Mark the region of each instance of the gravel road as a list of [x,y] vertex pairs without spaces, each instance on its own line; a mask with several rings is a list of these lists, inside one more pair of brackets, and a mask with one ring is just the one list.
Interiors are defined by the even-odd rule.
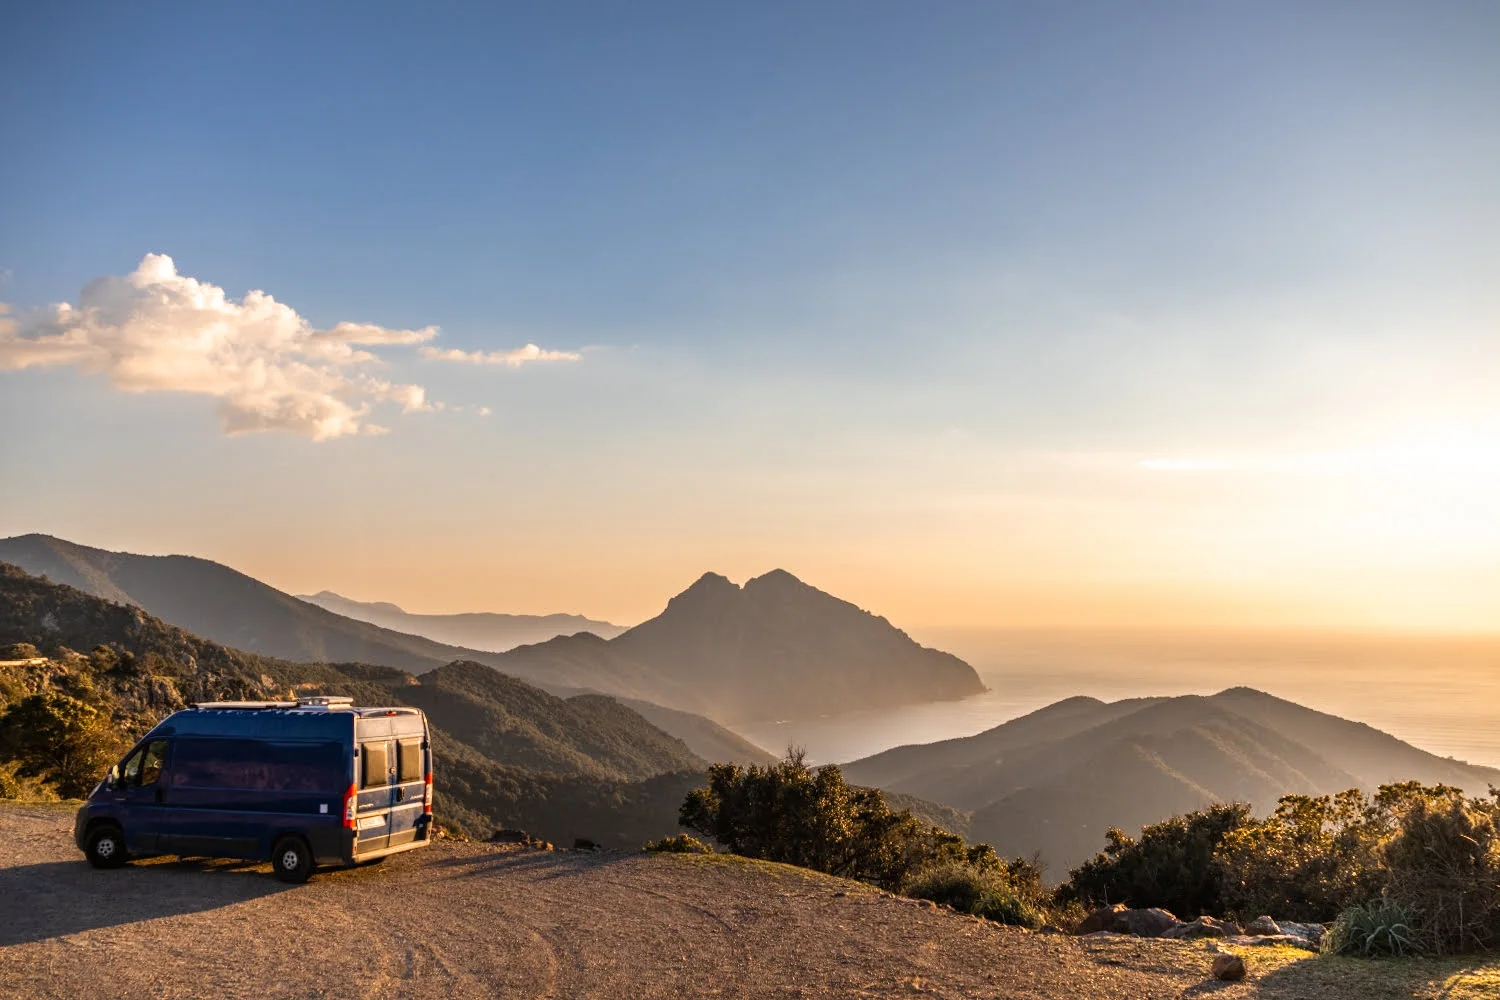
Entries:
[[1079,940],[1006,928],[797,869],[729,859],[538,851],[449,841],[392,858],[380,866],[317,873],[307,885],[287,886],[272,879],[268,866],[170,859],[139,862],[112,872],[91,869],[71,842],[71,809],[0,805],[0,997],[73,998],[486,997],[547,998],[777,997],[1136,998],[1249,995],[1254,984],[1204,983],[1211,955],[1200,946],[1128,940]]

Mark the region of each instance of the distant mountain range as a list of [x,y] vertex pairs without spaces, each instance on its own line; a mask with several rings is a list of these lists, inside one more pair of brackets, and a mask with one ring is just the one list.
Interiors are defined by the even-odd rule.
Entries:
[[848,780],[916,796],[970,812],[969,833],[1010,856],[1040,851],[1057,876],[1103,848],[1105,829],[1115,825],[1133,835],[1144,825],[1218,801],[1247,801],[1264,813],[1284,794],[1329,794],[1356,786],[1371,790],[1383,783],[1408,780],[1455,785],[1480,795],[1500,780],[1500,771],[1436,756],[1365,725],[1322,713],[1239,686],[1210,697],[1145,698],[1109,703],[1083,697],[1068,699],[971,737],[893,749],[844,766]]
[[298,599],[346,617],[403,633],[425,637],[446,644],[491,652],[502,652],[518,646],[539,643],[563,635],[587,632],[609,639],[625,631],[626,627],[573,614],[519,615],[496,613],[413,614],[390,602],[359,602],[325,590],[313,595],[298,595]]
[[35,533],[0,541],[0,559],[105,599],[135,605],[172,624],[233,648],[293,661],[375,663],[419,674],[456,660],[476,661],[552,691],[597,691],[726,721],[803,717],[958,698],[985,690],[973,668],[953,655],[923,647],[886,621],[777,570],[739,586],[712,572],[671,600],[661,615],[609,639],[584,631],[498,653],[448,644],[348,617],[296,598],[218,563],[187,556],[142,556],[87,547]]

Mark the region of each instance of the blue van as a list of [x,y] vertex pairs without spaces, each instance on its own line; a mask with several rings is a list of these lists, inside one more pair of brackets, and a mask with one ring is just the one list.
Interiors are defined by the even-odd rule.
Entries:
[[114,868],[135,856],[168,854],[270,861],[277,876],[286,881],[303,882],[317,864],[353,864],[426,845],[432,836],[432,753],[426,715],[414,708],[357,708],[346,698],[322,697],[293,702],[229,702],[200,704],[169,716],[150,731],[93,790],[75,819],[75,842],[95,867]]

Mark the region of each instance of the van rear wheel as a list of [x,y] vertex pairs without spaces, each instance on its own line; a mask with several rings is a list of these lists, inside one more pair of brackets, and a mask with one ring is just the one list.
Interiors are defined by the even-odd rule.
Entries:
[[309,847],[302,838],[294,836],[284,836],[274,844],[271,854],[271,862],[275,876],[280,880],[291,883],[302,883],[308,879],[313,869],[313,859]]
[[100,826],[90,833],[86,846],[86,856],[93,867],[104,869],[120,868],[128,860],[122,831],[116,826]]

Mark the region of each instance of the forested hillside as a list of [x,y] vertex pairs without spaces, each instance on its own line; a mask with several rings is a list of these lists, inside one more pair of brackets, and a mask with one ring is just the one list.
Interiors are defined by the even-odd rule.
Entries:
[[554,841],[580,837],[627,846],[676,830],[675,811],[687,789],[701,780],[706,761],[631,710],[601,695],[560,698],[475,663],[455,662],[419,677],[393,668],[360,664],[304,664],[257,656],[202,639],[144,612],[31,576],[11,565],[0,567],[0,709],[0,792],[83,794],[132,741],[164,716],[195,701],[276,699],[322,694],[347,694],[363,704],[401,704],[424,708],[434,726],[438,765],[437,807],[440,823],[478,837],[498,827],[521,827]]

